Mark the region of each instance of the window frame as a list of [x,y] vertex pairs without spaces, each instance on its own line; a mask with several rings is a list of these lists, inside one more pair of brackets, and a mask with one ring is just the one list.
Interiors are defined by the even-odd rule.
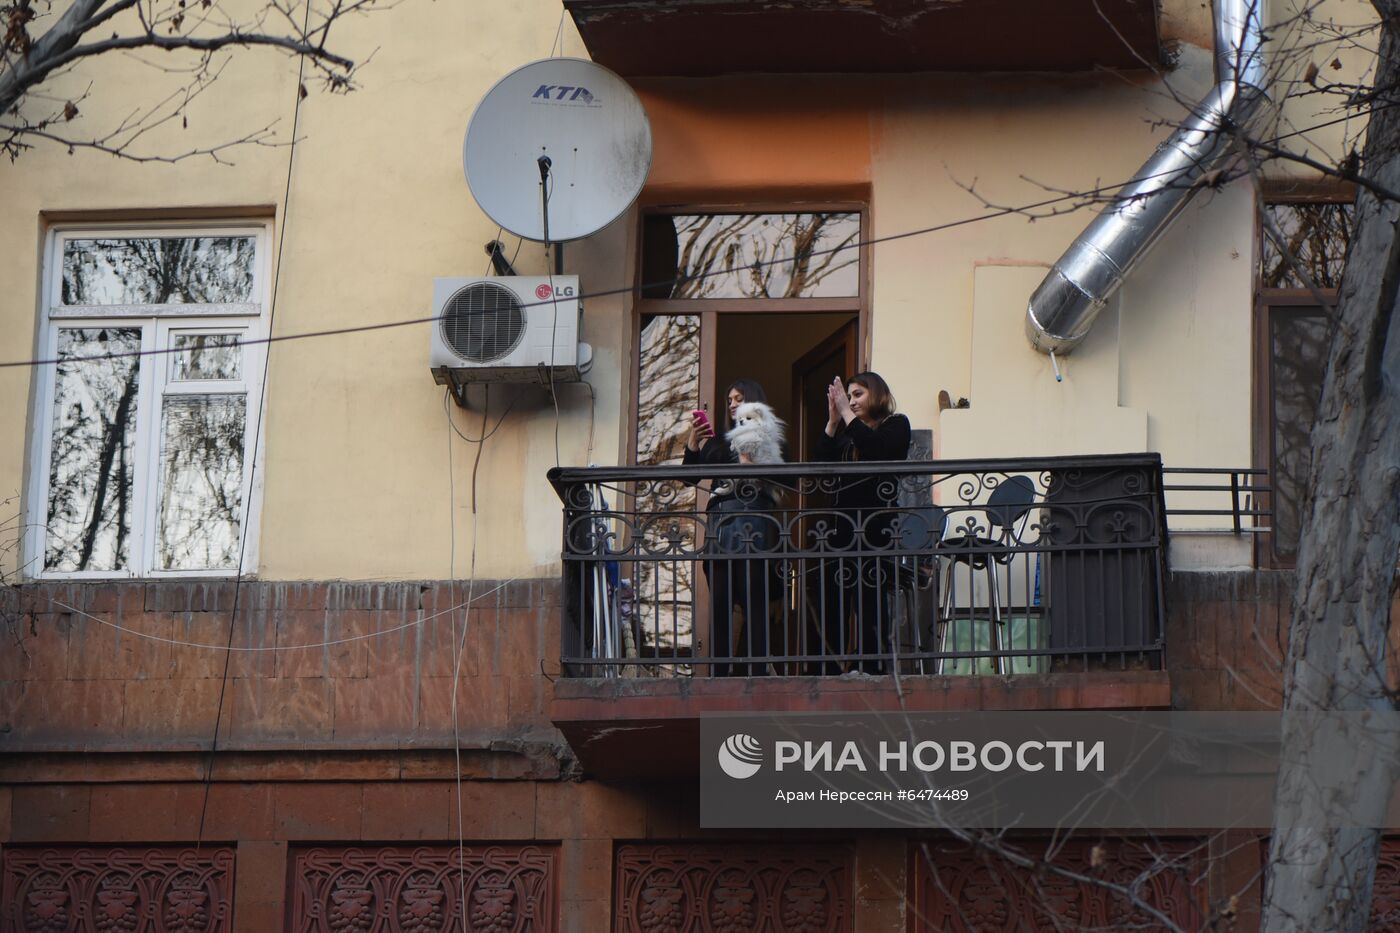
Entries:
[[[205,221],[58,223],[48,229],[44,238],[37,347],[39,359],[56,359],[61,329],[139,329],[141,353],[133,450],[130,542],[126,569],[57,571],[46,568],[48,501],[52,452],[57,365],[39,366],[34,385],[30,427],[29,479],[25,499],[28,517],[22,539],[21,575],[30,580],[228,579],[239,576],[239,567],[207,569],[158,569],[157,562],[161,495],[159,466],[164,406],[166,397],[245,395],[240,566],[244,576],[257,570],[263,479],[260,413],[267,345],[261,342],[243,345],[238,380],[173,380],[173,352],[154,352],[171,346],[175,333],[242,333],[247,340],[262,341],[268,336],[269,285],[271,281],[270,221],[243,219]],[[62,260],[65,242],[73,239],[166,237],[251,236],[254,240],[252,302],[227,303],[68,305],[62,303]]]
[[[873,280],[872,207],[868,201],[795,199],[742,202],[690,202],[647,205],[638,210],[635,222],[634,297],[630,319],[631,335],[626,376],[630,387],[624,396],[627,416],[622,463],[637,466],[640,405],[641,336],[644,319],[654,316],[694,315],[700,317],[698,395],[715,413],[724,409],[716,394],[715,376],[719,314],[741,313],[855,313],[857,322],[856,353],[862,369],[869,368],[872,284]],[[645,267],[646,220],[659,215],[738,214],[855,213],[859,218],[857,290],[856,296],[793,298],[708,298],[676,299],[643,298],[641,294]],[[711,639],[707,585],[697,579],[692,583],[699,598],[693,601],[689,649],[676,645],[677,658],[685,658],[688,651],[706,651]],[[627,508],[634,508],[634,490],[630,487],[622,494]],[[695,508],[703,509],[706,501],[703,490]]]
[[[1255,305],[1254,326],[1254,371],[1255,375],[1253,448],[1255,469],[1265,470],[1268,491],[1259,495],[1262,504],[1269,514],[1269,530],[1255,536],[1255,566],[1267,569],[1294,569],[1297,558],[1279,554],[1275,547],[1275,525],[1274,508],[1277,485],[1274,442],[1276,434],[1274,420],[1272,327],[1275,313],[1298,313],[1295,309],[1319,307],[1316,299],[1308,290],[1285,289],[1261,289]],[[1320,290],[1320,294],[1329,301],[1328,310],[1335,309],[1338,292],[1334,290]]]
[[1268,236],[1259,217],[1268,205],[1323,203],[1346,204],[1355,202],[1356,189],[1352,185],[1310,180],[1270,180],[1262,184],[1257,198],[1256,229],[1255,296],[1252,326],[1252,356],[1253,384],[1251,448],[1254,469],[1264,470],[1268,490],[1257,497],[1269,514],[1269,531],[1254,536],[1254,566],[1265,569],[1294,569],[1297,560],[1276,551],[1273,513],[1277,487],[1274,469],[1274,421],[1272,327],[1274,312],[1291,313],[1290,309],[1319,306],[1318,297],[1325,299],[1324,309],[1333,312],[1339,299],[1339,289],[1319,289],[1316,296],[1307,288],[1264,287],[1262,280],[1262,262],[1264,239]]
[[[628,378],[632,384],[626,400],[628,406],[625,463],[637,465],[637,433],[639,425],[639,371],[641,359],[641,331],[644,318],[659,315],[695,315],[700,317],[699,397],[718,412],[722,407],[716,397],[715,375],[718,317],[721,313],[855,313],[857,317],[857,356],[862,370],[869,367],[873,264],[871,204],[864,201],[835,199],[831,200],[763,200],[748,202],[690,202],[647,205],[637,211],[635,253],[636,289],[631,318],[632,332]],[[642,297],[646,221],[651,217],[702,214],[790,214],[795,213],[856,213],[859,219],[857,295],[841,297],[773,298],[721,298],[663,299]]]

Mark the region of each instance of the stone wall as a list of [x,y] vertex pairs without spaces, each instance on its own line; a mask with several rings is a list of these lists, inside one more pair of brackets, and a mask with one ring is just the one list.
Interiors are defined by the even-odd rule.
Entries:
[[[26,905],[54,902],[47,865],[72,882],[69,900],[112,893],[111,866],[141,863],[145,887],[120,892],[164,917],[196,849],[218,862],[204,897],[226,931],[281,930],[297,904],[317,903],[320,917],[348,918],[392,888],[407,893],[385,909],[422,930],[446,929],[462,911],[480,918],[533,910],[538,928],[597,932],[621,922],[620,904],[636,919],[670,906],[697,921],[751,908],[774,916],[822,903],[841,930],[918,930],[927,918],[953,916],[926,857],[931,839],[948,862],[937,877],[970,890],[953,898],[964,908],[1019,911],[1014,897],[1003,905],[941,835],[899,833],[707,831],[698,826],[697,789],[689,782],[581,779],[578,762],[550,720],[559,647],[559,585],[552,580],[477,583],[460,650],[451,637],[466,587],[445,583],[198,583],[44,584],[11,591],[0,626],[0,933],[34,926]],[[1175,709],[1266,708],[1277,703],[1293,577],[1283,572],[1175,573],[1168,590],[1167,669]],[[1191,910],[1210,912],[1236,898],[1238,929],[1253,929],[1261,848],[1251,836],[1206,839],[1191,857],[1208,859],[1208,880],[1191,894]],[[1146,696],[1160,671],[1084,671],[1080,692],[1108,678]],[[1040,695],[996,678],[945,678],[954,694],[982,688]],[[1072,895],[1093,916],[1117,915],[1090,887]],[[454,749],[450,684],[459,657],[458,751]],[[225,691],[215,768],[207,754],[221,689]],[[877,689],[879,684],[840,681],[829,693]],[[727,684],[706,681],[688,691],[701,700]]]
[[[504,742],[551,742],[557,739],[547,718],[548,669],[557,669],[559,587],[555,581],[477,581],[468,614],[465,583],[206,583],[172,582],[33,585],[11,595],[0,660],[0,751],[190,751],[208,748],[222,691],[221,751],[295,750],[452,749],[453,672],[458,665],[457,728],[463,747],[482,750]],[[465,635],[454,648],[454,626]]]

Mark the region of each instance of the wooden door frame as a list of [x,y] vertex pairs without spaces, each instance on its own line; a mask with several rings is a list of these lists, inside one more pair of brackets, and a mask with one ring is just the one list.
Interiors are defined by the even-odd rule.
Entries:
[[791,396],[797,405],[798,423],[794,425],[799,441],[793,453],[800,453],[802,439],[811,437],[811,427],[801,423],[802,412],[801,373],[823,357],[831,354],[834,348],[843,342],[850,345],[846,357],[846,379],[856,372],[850,369],[860,357],[860,318],[853,318],[844,323],[809,351],[794,361],[791,367]]
[[[1253,535],[1254,566],[1269,569],[1291,569],[1295,562],[1277,557],[1273,544],[1273,506],[1274,500],[1273,445],[1272,352],[1270,329],[1272,308],[1318,306],[1317,298],[1306,288],[1265,288],[1261,280],[1265,230],[1256,216],[1254,235],[1255,293],[1251,334],[1252,391],[1251,410],[1251,458],[1254,469],[1266,470],[1265,478],[1270,491],[1259,496],[1269,512],[1270,532]],[[1256,204],[1259,214],[1270,204],[1353,203],[1358,192],[1353,183],[1330,179],[1264,178],[1257,185]],[[1320,289],[1319,293],[1335,310],[1339,289]]]
[[[721,313],[781,314],[786,313],[852,313],[856,315],[856,358],[868,369],[871,296],[873,280],[871,234],[871,207],[867,201],[829,200],[788,200],[723,203],[695,203],[647,206],[637,212],[634,263],[636,282],[633,288],[630,316],[631,334],[625,378],[632,386],[626,397],[625,464],[636,465],[640,383],[640,337],[644,318],[659,315],[699,315],[700,324],[699,397],[716,414],[720,410],[715,393],[718,318]],[[640,296],[644,266],[644,226],[649,216],[703,213],[843,213],[857,213],[860,219],[858,256],[857,295],[839,298],[759,299],[648,299]],[[693,584],[695,588],[692,650],[698,653],[711,648],[709,595],[697,563]],[[697,509],[704,509],[704,491],[697,496]],[[630,509],[634,503],[630,493],[624,497]]]
[[[1272,364],[1273,356],[1270,334],[1273,312],[1278,309],[1319,307],[1318,299],[1310,291],[1294,289],[1259,289],[1255,302],[1252,339],[1253,381],[1251,448],[1254,468],[1264,470],[1269,491],[1258,496],[1268,511],[1270,531],[1254,535],[1254,566],[1269,569],[1292,569],[1295,561],[1277,556],[1274,547],[1274,519],[1273,510],[1275,495]],[[1321,289],[1320,295],[1331,302],[1327,309],[1335,309],[1339,293],[1337,289]]]
[[[869,202],[844,200],[794,200],[784,201],[720,202],[651,205],[637,211],[634,264],[638,280],[634,288],[630,318],[631,332],[628,366],[631,389],[627,397],[625,464],[637,464],[636,440],[639,386],[637,376],[640,359],[640,335],[643,318],[655,315],[699,315],[701,319],[700,402],[709,404],[711,412],[719,411],[715,382],[717,318],[720,313],[749,313],[762,314],[844,312],[858,315],[856,357],[860,369],[869,369],[869,356],[873,278],[873,248],[871,244],[871,208]],[[639,295],[644,266],[642,230],[649,216],[706,213],[800,213],[858,213],[860,220],[858,295],[841,298],[753,299],[646,299]]]

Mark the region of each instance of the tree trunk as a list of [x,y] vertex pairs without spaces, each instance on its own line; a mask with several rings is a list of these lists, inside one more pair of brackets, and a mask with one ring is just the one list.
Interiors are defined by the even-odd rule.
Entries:
[[[1284,686],[1284,711],[1391,711],[1394,707],[1387,676],[1387,635],[1392,588],[1400,545],[1400,317],[1395,308],[1400,287],[1400,204],[1385,203],[1363,188],[1357,199],[1354,234],[1344,276],[1317,424],[1311,434],[1311,471],[1297,563],[1297,581]],[[1282,767],[1275,804],[1262,923],[1264,931],[1366,931],[1380,832],[1398,772],[1388,744],[1370,741],[1343,743],[1286,715]],[[1364,173],[1390,190],[1400,187],[1400,108],[1380,104],[1372,111],[1364,153]],[[1373,0],[1383,24],[1375,88],[1382,103],[1400,90],[1400,0]],[[1340,822],[1374,829],[1326,828]]]

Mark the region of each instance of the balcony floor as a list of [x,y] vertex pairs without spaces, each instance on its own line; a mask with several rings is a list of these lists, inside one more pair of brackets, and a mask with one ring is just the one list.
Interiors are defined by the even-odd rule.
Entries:
[[1003,677],[905,676],[898,683],[890,676],[759,678],[669,678],[559,679],[555,684],[550,718],[562,732],[588,774],[605,779],[689,779],[698,774],[699,720],[706,714],[888,712],[898,711],[1171,709],[1171,685],[1167,671],[1096,671]]

